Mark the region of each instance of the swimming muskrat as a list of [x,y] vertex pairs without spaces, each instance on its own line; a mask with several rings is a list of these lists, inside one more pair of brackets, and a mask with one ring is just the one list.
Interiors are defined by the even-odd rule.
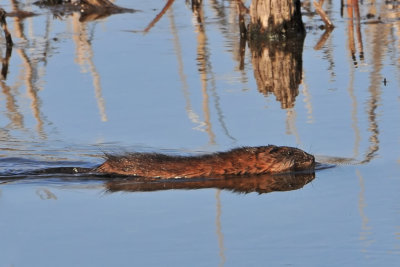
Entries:
[[294,147],[267,145],[269,146],[251,147],[244,147],[233,149],[229,151],[196,156],[175,156],[156,153],[131,153],[124,155],[106,155],[106,161],[95,169],[94,172],[112,174],[146,177],[167,179],[172,178],[193,178],[197,177],[208,178],[214,178],[230,176],[247,175],[255,175],[269,173],[273,174],[278,173],[283,173],[306,170],[314,170],[315,162],[314,156]]
[[174,178],[228,178],[234,176],[253,176],[263,174],[292,173],[302,171],[313,172],[316,167],[320,168],[313,155],[311,155],[297,148],[282,146],[267,145],[269,146],[251,147],[243,147],[234,149],[224,152],[193,156],[183,156],[169,155],[157,153],[140,153],[138,152],[119,155],[106,154],[104,163],[93,168],[73,167],[65,167],[47,168],[18,174],[21,175],[74,175],[105,176],[109,175],[114,176],[122,175],[149,178],[167,179]]

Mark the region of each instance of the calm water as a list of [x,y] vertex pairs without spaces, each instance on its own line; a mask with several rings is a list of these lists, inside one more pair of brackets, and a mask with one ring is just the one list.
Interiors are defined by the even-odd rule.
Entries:
[[[267,93],[267,68],[260,68],[247,45],[241,55],[236,1],[203,1],[203,8],[194,13],[186,1],[176,1],[153,27],[148,27],[167,1],[115,1],[118,5],[139,10],[134,13],[120,14],[92,21],[81,21],[78,13],[54,15],[49,9],[36,7],[28,1],[4,1],[0,6],[7,11],[18,10],[33,11],[39,15],[21,20],[8,16],[7,21],[14,43],[7,76],[0,81],[0,173],[56,166],[93,166],[102,162],[103,152],[152,151],[182,154],[226,150],[233,147],[271,144],[296,146],[316,155],[319,160],[345,163],[333,168],[317,172],[314,180],[298,190],[263,194],[253,193],[246,194],[212,188],[193,190],[161,190],[152,192],[110,191],[105,181],[68,179],[50,176],[43,179],[3,180],[0,185],[0,266],[266,266],[394,266],[400,259],[400,81],[397,76],[400,70],[400,5],[395,1],[359,1],[359,18],[355,6],[347,5],[341,10],[340,1],[325,1],[324,8],[336,28],[330,33],[318,28],[324,24],[309,3],[303,3],[303,20],[307,26],[297,85],[291,90]],[[284,87],[284,77],[274,77],[274,88]],[[7,53],[3,36],[0,46],[2,58]]]

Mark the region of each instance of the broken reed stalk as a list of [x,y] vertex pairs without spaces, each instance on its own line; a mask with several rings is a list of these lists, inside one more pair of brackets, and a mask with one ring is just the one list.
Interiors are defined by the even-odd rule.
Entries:
[[144,30],[143,32],[145,33],[149,32],[152,27],[157,23],[160,18],[161,20],[161,18],[170,7],[173,4],[174,0],[168,0],[164,7],[156,16],[149,24]]
[[9,31],[8,30],[6,21],[5,16],[6,18],[6,13],[4,9],[0,8],[0,24],[4,32],[6,40],[6,43],[7,47],[12,47],[13,45],[13,43],[11,35]]
[[313,1],[313,4],[316,11],[320,16],[321,18],[324,22],[327,28],[334,28],[334,26],[325,12],[322,8],[322,6],[323,0],[321,4],[321,2]]

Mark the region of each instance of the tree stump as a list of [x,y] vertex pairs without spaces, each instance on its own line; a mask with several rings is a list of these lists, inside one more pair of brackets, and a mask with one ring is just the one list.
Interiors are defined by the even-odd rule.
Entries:
[[287,38],[293,36],[304,35],[305,31],[301,16],[300,4],[300,0],[252,0],[250,7],[250,14],[251,20],[249,26],[250,39],[276,39]]
[[300,0],[252,0],[250,8],[250,23],[248,27],[248,40],[252,55],[252,61],[255,77],[259,91],[265,95],[274,94],[276,98],[281,104],[281,108],[285,109],[294,107],[299,85],[302,79],[302,54],[305,35],[305,31],[301,16],[300,4]]

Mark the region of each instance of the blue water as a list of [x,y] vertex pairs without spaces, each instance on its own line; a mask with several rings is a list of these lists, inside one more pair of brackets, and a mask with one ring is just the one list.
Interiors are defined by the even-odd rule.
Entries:
[[[203,32],[190,5],[177,1],[147,33],[142,32],[163,8],[165,1],[120,1],[115,4],[141,11],[114,15],[96,21],[80,22],[78,13],[58,19],[47,9],[41,9],[26,1],[19,1],[21,10],[31,10],[39,15],[19,21],[13,17],[6,18],[14,43],[7,77],[0,82],[0,173],[58,166],[94,166],[102,162],[104,152],[150,151],[184,154],[220,151],[239,146],[254,146],[270,144],[295,146],[314,154],[320,159],[345,162],[334,168],[318,171],[314,180],[297,190],[264,194],[250,193],[246,194],[212,188],[195,190],[172,190],[149,192],[109,192],[103,180],[65,180],[55,177],[0,182],[0,266],[261,266],[395,266],[400,258],[400,147],[399,32],[399,8],[394,1],[359,2],[360,24],[349,16],[356,10],[345,7],[341,16],[340,1],[325,1],[324,8],[335,26],[323,45],[316,47],[324,31],[318,28],[323,24],[319,16],[308,12],[307,2],[303,4],[303,17],[307,30],[302,57],[302,79],[291,107],[285,109],[274,94],[263,94],[257,86],[252,55],[248,45],[240,69],[239,36],[235,1],[203,1],[204,27]],[[16,1],[7,1],[1,5],[7,11],[13,10]],[[0,39],[0,53],[5,56],[5,39]]]

